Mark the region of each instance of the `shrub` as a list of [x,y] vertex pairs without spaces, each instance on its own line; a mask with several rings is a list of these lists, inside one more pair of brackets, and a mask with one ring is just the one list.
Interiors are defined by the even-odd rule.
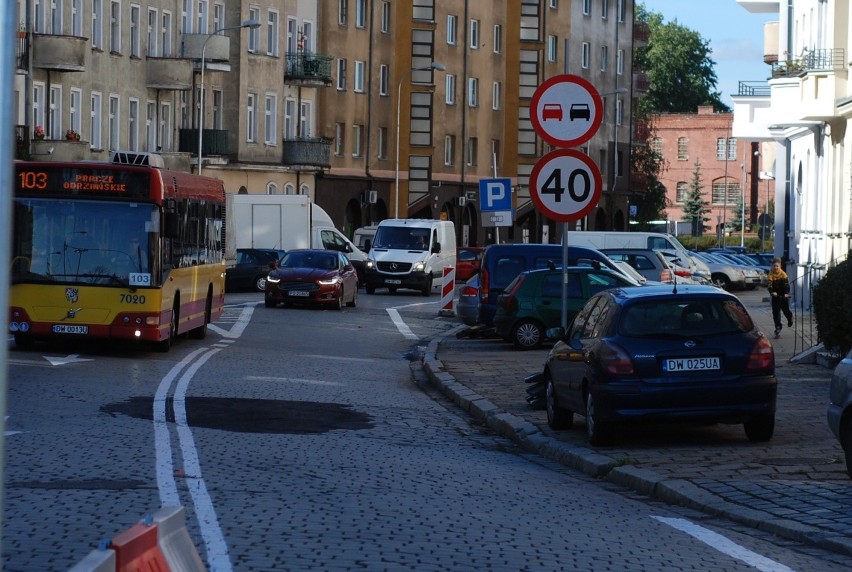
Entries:
[[813,300],[814,316],[816,320],[818,333],[825,347],[831,350],[838,350],[841,355],[846,355],[852,347],[852,290],[849,286],[852,282],[852,262],[847,254],[847,259],[839,264],[829,269],[813,290]]

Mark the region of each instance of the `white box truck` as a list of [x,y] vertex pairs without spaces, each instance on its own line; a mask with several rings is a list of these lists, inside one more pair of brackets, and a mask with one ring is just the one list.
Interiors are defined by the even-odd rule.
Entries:
[[456,237],[453,222],[428,219],[386,219],[379,222],[368,256],[365,272],[365,290],[367,294],[373,294],[377,288],[387,288],[391,294],[402,288],[419,290],[423,296],[429,296],[433,288],[442,286],[443,278],[444,267],[456,267]]
[[629,248],[672,251],[676,253],[681,265],[691,270],[694,275],[699,270],[688,251],[675,236],[665,233],[637,231],[632,232],[626,231],[570,231],[568,235],[568,245],[592,247],[600,250],[607,249],[624,249]]
[[336,229],[329,215],[305,195],[280,195],[228,194],[225,227],[225,257],[228,264],[235,262],[237,249],[258,248],[288,250],[300,248],[321,248],[344,252],[358,272],[359,282],[363,282],[364,270],[367,256],[344,235]]

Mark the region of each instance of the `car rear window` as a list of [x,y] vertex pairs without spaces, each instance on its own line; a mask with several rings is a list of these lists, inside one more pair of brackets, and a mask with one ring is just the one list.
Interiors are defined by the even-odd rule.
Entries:
[[753,322],[744,307],[736,301],[721,299],[678,299],[639,301],[625,307],[621,317],[619,330],[622,335],[633,336],[663,335],[667,334],[700,335],[749,332],[754,328]]

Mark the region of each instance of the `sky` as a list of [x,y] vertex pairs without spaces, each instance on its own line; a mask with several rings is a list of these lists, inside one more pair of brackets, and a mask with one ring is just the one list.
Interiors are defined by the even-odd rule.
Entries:
[[763,22],[778,20],[777,14],[751,14],[735,0],[637,0],[636,4],[643,3],[648,10],[662,14],[665,23],[677,21],[678,24],[696,32],[709,43],[712,52],[710,56],[715,63],[717,82],[716,90],[720,92],[724,103],[733,108],[730,96],[737,93],[739,81],[765,81],[770,75],[769,65],[763,62]]

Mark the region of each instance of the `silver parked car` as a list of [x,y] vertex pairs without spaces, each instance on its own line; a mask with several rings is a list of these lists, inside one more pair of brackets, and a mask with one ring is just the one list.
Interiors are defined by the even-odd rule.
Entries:
[[836,367],[832,375],[830,387],[830,404],[827,411],[828,425],[840,442],[845,454],[847,471],[852,479],[852,349]]
[[726,290],[741,290],[746,288],[746,277],[743,268],[731,262],[716,257],[712,254],[704,252],[694,252],[693,254],[707,265],[710,270],[713,283]]

